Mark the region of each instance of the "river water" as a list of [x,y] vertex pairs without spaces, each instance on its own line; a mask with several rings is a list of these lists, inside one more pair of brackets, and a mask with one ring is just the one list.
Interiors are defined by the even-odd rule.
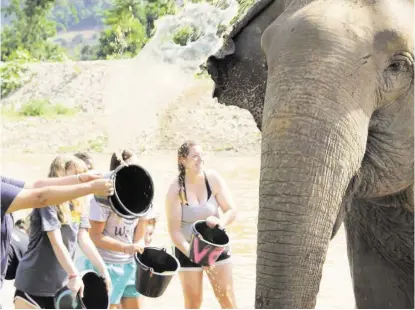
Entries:
[[[205,160],[205,166],[217,170],[225,179],[231,191],[238,210],[238,217],[236,222],[227,229],[232,243],[232,253],[234,261],[234,277],[235,291],[239,308],[254,308],[256,248],[256,236],[258,201],[258,192],[260,159],[259,154],[242,155],[230,153],[210,154]],[[344,231],[342,227],[336,237],[332,240],[324,267],[322,280],[317,302],[317,308],[355,308],[347,257]],[[155,232],[153,245],[171,247],[167,232],[164,211],[164,198],[169,183],[176,174],[176,152],[163,152],[140,158],[141,164],[150,172],[155,184],[155,193],[154,204],[158,209],[160,216]],[[2,174],[28,180],[33,180],[46,176],[49,165],[54,156],[50,155],[17,154],[2,154]],[[163,296],[156,299],[144,299],[145,308],[183,308],[183,298],[179,278],[175,276]],[[204,295],[203,308],[220,308],[215,298],[207,277],[204,277]],[[1,293],[1,302],[4,308],[11,308],[14,289],[12,281],[6,281]],[[108,171],[110,154],[97,154],[93,155],[97,168],[101,171]],[[19,212],[16,217],[21,217],[24,212]]]

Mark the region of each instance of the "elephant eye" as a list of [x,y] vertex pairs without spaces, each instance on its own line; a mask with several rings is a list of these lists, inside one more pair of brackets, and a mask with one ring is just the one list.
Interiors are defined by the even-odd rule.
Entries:
[[389,68],[392,72],[399,72],[404,70],[405,68],[405,62],[403,61],[398,61],[400,62],[395,62],[390,65]]
[[405,53],[406,54],[399,54],[394,56],[389,66],[388,67],[388,71],[393,74],[397,74],[407,72],[413,72],[413,58]]
[[408,90],[408,86],[412,85],[414,78],[414,62],[413,57],[410,53],[404,52],[399,52],[394,55],[390,61],[383,73],[383,90],[388,97],[391,97],[387,101],[393,100],[397,95],[402,93]]

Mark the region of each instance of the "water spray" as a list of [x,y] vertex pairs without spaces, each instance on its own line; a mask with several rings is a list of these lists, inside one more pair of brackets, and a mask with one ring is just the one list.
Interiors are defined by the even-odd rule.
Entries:
[[[222,43],[222,38],[217,35],[218,25],[224,25],[228,27],[231,20],[237,13],[239,5],[236,0],[230,0],[227,7],[223,9],[211,5],[207,3],[186,3],[176,15],[166,15],[155,21],[156,32],[136,57],[132,59],[112,61],[107,80],[104,96],[104,103],[109,114],[109,144],[110,150],[115,150],[132,147],[137,147],[134,137],[139,135],[150,137],[158,131],[158,116],[187,89],[193,84],[195,74],[206,58],[217,50]],[[199,37],[193,42],[189,42],[184,46],[174,43],[173,38],[176,31],[188,25],[199,30]]]

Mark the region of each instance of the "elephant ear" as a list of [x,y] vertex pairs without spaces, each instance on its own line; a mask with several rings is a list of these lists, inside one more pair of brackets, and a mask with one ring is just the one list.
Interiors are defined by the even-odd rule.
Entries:
[[214,53],[213,56],[218,59],[222,59],[229,55],[232,55],[235,51],[235,45],[232,39],[235,37],[259,14],[276,0],[260,0],[254,4],[240,20],[235,23],[229,32],[224,34],[223,39],[224,43],[221,48]]

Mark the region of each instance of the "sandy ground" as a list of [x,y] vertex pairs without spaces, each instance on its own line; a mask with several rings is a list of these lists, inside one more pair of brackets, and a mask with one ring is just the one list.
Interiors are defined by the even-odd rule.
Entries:
[[[226,152],[220,153],[210,153],[205,160],[206,166],[216,169],[223,175],[231,190],[239,211],[237,222],[228,229],[232,241],[234,262],[234,278],[237,301],[240,308],[254,308],[255,280],[256,245],[256,236],[258,197],[259,169],[260,159],[258,153],[245,155]],[[355,308],[347,257],[344,231],[342,227],[338,234],[331,242],[323,272],[323,276],[317,302],[317,308]],[[170,242],[166,232],[163,202],[167,187],[170,181],[176,173],[176,166],[175,151],[170,152],[153,154],[141,158],[143,166],[148,169],[154,180],[156,189],[154,204],[159,208],[160,218],[153,245],[170,247]],[[2,153],[2,174],[29,180],[44,177],[47,173],[48,167],[53,157],[52,155],[16,154]],[[162,297],[155,299],[144,299],[145,308],[183,308],[183,299],[179,279],[175,276]],[[14,291],[13,282],[7,280],[1,292],[0,300],[4,308],[13,308],[12,300]],[[206,277],[204,281],[204,295],[203,308],[220,308],[215,298]],[[106,172],[109,160],[109,154],[94,155],[98,169]],[[16,217],[20,217],[24,214],[20,212]]]

